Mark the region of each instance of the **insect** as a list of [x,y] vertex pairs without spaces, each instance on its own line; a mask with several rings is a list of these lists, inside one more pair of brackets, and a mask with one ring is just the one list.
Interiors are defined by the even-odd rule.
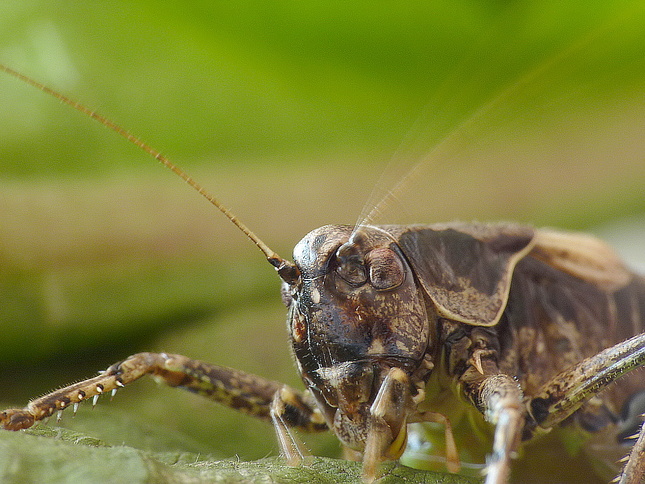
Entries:
[[[272,421],[287,461],[297,465],[305,456],[291,430],[318,431],[332,429],[344,445],[362,456],[365,480],[371,482],[378,476],[378,463],[401,457],[407,441],[407,425],[418,421],[444,424],[449,470],[460,468],[449,417],[432,409],[435,402],[460,396],[495,427],[492,452],[486,468],[488,483],[505,483],[520,442],[565,421],[589,432],[606,432],[617,445],[639,431],[644,388],[640,376],[632,373],[600,398],[596,395],[625,373],[643,364],[645,349],[642,316],[645,311],[645,280],[629,271],[606,246],[595,238],[513,225],[444,224],[411,226],[326,226],[311,232],[295,246],[293,263],[275,254],[212,196],[205,196],[260,248],[283,281],[283,300],[288,309],[288,329],[297,366],[308,391],[304,393],[261,377],[172,354],[139,353],[115,364],[96,377],[65,387],[30,402],[26,408],[0,412],[3,428],[18,431],[78,403],[122,387],[146,375],[205,396],[259,418]],[[642,434],[625,469],[624,482],[639,482],[643,477]],[[203,194],[202,188],[163,157],[135,139],[138,144]],[[2,70],[22,78],[73,106],[72,102],[4,66]],[[448,389],[452,396],[427,385],[431,383]],[[110,127],[98,114],[87,113]]]
[[[515,225],[446,224],[426,226],[327,226],[312,232],[295,247],[295,265],[281,258],[257,241],[283,280],[285,301],[289,309],[289,332],[301,375],[310,392],[305,394],[255,376],[166,354],[140,354],[111,367],[99,377],[62,389],[32,403],[29,410],[9,410],[2,416],[5,427],[18,429],[48,415],[122,386],[149,372],[175,386],[182,386],[230,403],[251,414],[273,421],[284,452],[292,463],[301,459],[302,452],[290,429],[320,430],[332,428],[347,446],[363,454],[366,480],[377,477],[379,461],[398,457],[404,447],[408,423],[430,420],[446,427],[446,441],[452,442],[451,418],[435,411],[435,404],[447,395],[425,395],[427,381],[435,388],[457,388],[476,410],[497,427],[487,476],[490,482],[504,482],[519,440],[564,421],[592,432],[611,431],[616,442],[637,430],[641,385],[636,375],[629,375],[599,401],[585,401],[618,376],[642,364],[642,322],[638,316],[643,302],[643,280],[627,270],[603,244],[589,237],[542,231]],[[459,465],[451,443],[447,461],[453,470]],[[630,478],[637,483],[640,461],[636,457],[629,462],[637,468]],[[620,343],[633,334],[636,339]]]

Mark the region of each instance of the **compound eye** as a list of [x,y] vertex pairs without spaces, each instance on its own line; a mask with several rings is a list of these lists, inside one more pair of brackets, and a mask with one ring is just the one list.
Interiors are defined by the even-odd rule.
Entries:
[[358,287],[367,282],[367,273],[365,265],[360,255],[358,247],[354,243],[348,242],[340,247],[336,253],[338,264],[336,271],[340,278],[352,286]]
[[369,267],[369,275],[370,281],[373,287],[378,290],[388,290],[393,289],[401,285],[405,278],[405,268],[403,262],[398,254],[389,248],[378,248],[371,251],[366,258],[366,262]]
[[359,286],[364,284],[367,280],[366,270],[364,265],[359,261],[355,259],[348,259],[350,260],[343,261],[337,269],[337,272],[340,277],[349,284],[353,286]]

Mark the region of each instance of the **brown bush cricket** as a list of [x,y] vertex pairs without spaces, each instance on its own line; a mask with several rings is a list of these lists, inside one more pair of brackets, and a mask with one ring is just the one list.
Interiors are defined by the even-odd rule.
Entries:
[[346,448],[348,456],[362,459],[365,482],[377,480],[381,461],[398,459],[406,448],[409,424],[433,422],[444,428],[447,469],[457,473],[460,462],[451,424],[466,417],[492,431],[491,447],[485,470],[488,484],[508,482],[512,461],[522,444],[560,425],[588,435],[590,443],[604,442],[600,458],[609,461],[629,453],[619,481],[632,484],[645,480],[645,441],[640,416],[645,410],[645,382],[636,370],[645,361],[645,279],[627,269],[608,246],[593,237],[511,224],[470,224],[324,226],[309,233],[295,246],[293,263],[277,255],[211,195],[164,157],[105,118],[2,65],[1,69],[75,107],[123,136],[163,163],[209,200],[261,249],[282,280],[283,299],[288,309],[288,331],[298,370],[307,388],[305,392],[247,373],[167,353],[139,353],[113,365],[96,377],[66,387],[29,402],[25,408],[4,410],[0,415],[4,429],[19,430],[86,401],[114,391],[147,374],[171,386],[184,388],[256,417],[272,422],[287,462],[298,465],[306,454],[292,430],[315,431],[333,430]]
[[[256,417],[272,421],[288,463],[299,464],[304,454],[291,429],[310,431],[333,430],[346,447],[362,456],[366,482],[376,479],[380,461],[399,458],[405,448],[408,423],[428,421],[445,425],[448,469],[456,472],[460,467],[448,417],[433,410],[433,399],[426,399],[426,386],[432,378],[448,386],[495,427],[493,447],[486,469],[487,483],[507,482],[511,461],[520,443],[565,421],[587,431],[607,434],[617,447],[639,432],[644,386],[639,374],[631,373],[607,390],[608,385],[644,362],[645,352],[642,315],[645,311],[645,280],[626,269],[609,248],[593,237],[508,225],[449,224],[422,226],[326,226],[311,232],[294,248],[294,264],[275,254],[212,196],[204,194],[261,249],[281,277],[293,353],[308,391],[304,393],[261,377],[175,355],[140,353],[112,366],[96,377],[61,389],[30,402],[24,409],[6,409],[0,416],[4,428],[18,431],[78,403],[125,386],[148,373],[172,386],[185,388]],[[638,483],[643,477],[643,434],[639,435],[620,482]],[[81,107],[82,111],[125,136],[181,176],[203,195],[201,187],[159,154],[100,116]],[[6,71],[74,106],[71,101],[3,66]]]

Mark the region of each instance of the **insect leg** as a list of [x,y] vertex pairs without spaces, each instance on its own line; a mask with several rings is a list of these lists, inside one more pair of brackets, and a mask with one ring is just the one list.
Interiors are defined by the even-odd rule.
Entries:
[[641,425],[638,437],[628,456],[627,462],[618,480],[619,484],[637,484],[645,482],[645,425]]
[[291,431],[292,427],[311,432],[329,430],[321,412],[319,411],[309,393],[301,393],[285,385],[274,393],[270,408],[270,416],[276,432],[282,453],[288,464],[294,466],[300,464],[309,454],[295,434]]
[[[645,364],[645,334],[640,334],[620,343],[584,360],[575,366],[562,372],[545,385],[529,403],[529,410],[533,419],[527,426],[527,431],[534,431],[536,427],[550,428],[556,425],[577,410],[591,397],[597,394],[626,373]],[[645,437],[641,428],[639,437],[631,452],[620,479],[621,483],[639,483],[645,481]]]
[[516,457],[526,419],[526,410],[522,388],[513,376],[500,372],[497,360],[496,342],[494,333],[483,329],[475,328],[469,336],[453,341],[448,358],[451,373],[456,373],[456,369],[464,365],[466,369],[461,374],[458,381],[464,395],[483,415],[486,420],[495,426],[492,453],[488,456],[485,471],[487,484],[503,484],[508,483],[512,459]]
[[626,373],[645,364],[645,334],[640,334],[584,360],[570,369],[563,371],[546,384],[542,388],[530,402],[530,413],[536,423],[532,426],[538,425],[544,428],[551,428],[566,418],[579,408],[589,398],[602,390]]
[[486,420],[494,424],[495,428],[492,454],[488,457],[485,471],[486,475],[486,484],[502,484],[508,482],[511,465],[511,459],[515,457],[520,441],[525,419],[525,408],[523,402],[523,394],[519,385],[511,376],[499,373],[485,378],[479,387],[477,397],[478,403],[477,407],[482,411]]
[[[229,368],[213,365],[179,355],[160,353],[139,353],[113,365],[96,377],[62,388],[30,402],[23,409],[10,409],[0,412],[0,425],[8,430],[17,430],[27,428],[39,421],[82,401],[93,398],[95,402],[99,395],[116,390],[148,374],[172,387],[180,387],[201,395],[260,419],[269,420],[271,404],[276,393],[284,388],[283,384]],[[305,423],[306,419],[302,418],[295,424],[309,431]]]
[[446,449],[446,466],[449,472],[458,473],[461,467],[460,460],[452,429],[452,425],[449,419],[444,415],[436,412],[426,411],[413,420],[410,420],[410,423],[418,421],[419,422],[429,422],[438,423],[444,426],[444,434]]

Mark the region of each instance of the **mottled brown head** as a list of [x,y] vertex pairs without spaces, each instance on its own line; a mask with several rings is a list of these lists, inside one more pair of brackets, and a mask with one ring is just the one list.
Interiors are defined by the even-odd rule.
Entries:
[[[330,426],[345,444],[359,451],[364,451],[369,430],[376,426],[373,408],[379,392],[397,392],[382,398],[400,400],[402,407],[409,406],[409,400],[416,391],[409,379],[424,358],[430,339],[430,329],[423,297],[410,266],[392,237],[378,228],[366,227],[354,233],[350,226],[326,226],[310,232],[294,249],[294,261],[301,275],[295,283],[284,287],[285,301],[289,308],[289,329],[293,350],[303,379],[317,400]],[[402,408],[397,417],[381,425],[387,427],[381,434],[387,434],[380,457],[397,458],[399,449],[388,454],[388,449],[404,429],[407,408]],[[403,370],[394,374],[397,384],[382,384],[393,368]]]

